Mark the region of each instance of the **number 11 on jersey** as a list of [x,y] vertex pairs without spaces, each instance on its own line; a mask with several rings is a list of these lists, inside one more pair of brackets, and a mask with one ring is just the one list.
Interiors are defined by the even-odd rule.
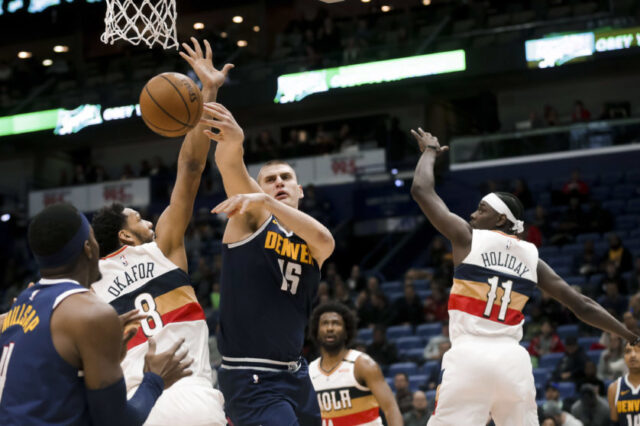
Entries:
[[[511,301],[511,294],[513,282],[509,280],[501,284],[504,290],[504,294],[501,300],[500,310],[498,316],[499,321],[505,321],[508,306]],[[490,317],[497,295],[497,291],[499,283],[499,276],[495,276],[487,280],[491,286],[489,293],[487,295],[487,304],[484,313],[484,317]]]

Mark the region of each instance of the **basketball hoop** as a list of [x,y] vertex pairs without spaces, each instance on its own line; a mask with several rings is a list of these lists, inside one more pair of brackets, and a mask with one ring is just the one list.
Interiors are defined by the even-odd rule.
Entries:
[[101,37],[101,41],[106,44],[112,44],[116,41],[121,39],[137,45],[143,42],[150,48],[155,44],[161,45],[164,49],[175,48],[179,47],[177,40],[176,21],[176,0],[106,0],[107,8],[105,18],[105,30]]

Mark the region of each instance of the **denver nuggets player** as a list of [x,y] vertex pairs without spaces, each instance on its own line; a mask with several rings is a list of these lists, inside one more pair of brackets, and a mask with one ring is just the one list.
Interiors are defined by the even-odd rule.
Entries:
[[624,353],[624,360],[629,372],[610,384],[608,390],[608,397],[610,409],[610,418],[614,424],[621,426],[640,426],[640,347],[631,345],[626,343]]
[[[92,286],[97,295],[109,303],[120,313],[136,308],[147,315],[136,335],[129,343],[129,349],[123,364],[129,394],[133,393],[141,381],[140,369],[149,338],[153,336],[160,348],[167,347],[183,336],[194,362],[192,366],[193,375],[180,381],[160,398],[148,418],[147,425],[226,425],[221,392],[213,389],[209,357],[208,340],[209,333],[204,313],[197,300],[187,272],[187,261],[184,243],[184,234],[190,220],[196,195],[211,143],[203,133],[204,126],[200,125],[188,133],[180,149],[176,182],[171,195],[171,201],[158,220],[155,236],[150,222],[143,220],[135,210],[115,204],[98,212],[92,219],[102,258],[100,265],[104,277]],[[205,40],[206,55],[193,37],[193,48],[183,43],[185,51],[180,54],[192,67],[203,83],[203,97],[213,101],[232,66],[227,64],[220,72],[213,67],[211,47]]]
[[220,350],[223,357],[218,379],[226,401],[226,410],[234,425],[320,425],[319,409],[305,360],[301,356],[305,329],[319,282],[321,264],[333,253],[334,241],[328,229],[310,216],[298,210],[298,204],[303,195],[294,170],[284,161],[272,161],[262,167],[256,181],[250,177],[243,160],[243,132],[229,111],[220,104],[207,104],[204,111],[215,120],[205,120],[212,127],[218,129],[219,133],[205,132],[209,137],[217,142],[215,157],[228,198],[212,210],[216,213],[225,213],[230,217],[223,238],[223,261],[221,283]]
[[356,333],[356,319],[354,313],[341,303],[329,302],[319,306],[314,310],[310,322],[310,335],[320,346],[321,356],[310,364],[309,373],[315,389],[320,407],[324,426],[382,426],[379,409],[383,409],[389,426],[398,426],[403,424],[402,416],[393,394],[386,382],[379,366],[366,354],[348,348]]
[[566,306],[581,320],[591,325],[618,335],[638,345],[640,339],[591,299],[576,292],[543,261],[539,259],[536,247],[515,236],[522,232],[522,205],[513,194],[493,193],[484,196],[469,223],[451,212],[435,192],[433,170],[436,156],[449,148],[440,146],[438,139],[420,129],[412,132],[418,143],[422,153],[415,172],[411,193],[429,220],[452,244],[455,269],[449,304],[451,349],[444,355],[442,383],[439,388],[435,413],[429,420],[428,426],[460,424],[471,425],[484,425],[490,412],[497,426],[538,425],[535,391],[530,359],[525,349],[517,343],[521,339],[524,319],[522,309],[537,286]]
[[155,344],[151,345],[145,357],[143,380],[134,396],[128,402],[120,361],[124,342],[121,322],[113,308],[88,291],[90,284],[101,276],[98,264],[98,246],[90,226],[84,215],[68,204],[56,204],[46,208],[35,216],[29,225],[28,238],[30,248],[39,265],[42,278],[19,295],[1,324],[0,345],[0,423],[5,426],[42,425],[141,425],[165,387],[188,375],[189,362],[184,359],[186,351],[180,356],[175,353],[183,341],[177,341],[170,350],[163,354],[155,354]]

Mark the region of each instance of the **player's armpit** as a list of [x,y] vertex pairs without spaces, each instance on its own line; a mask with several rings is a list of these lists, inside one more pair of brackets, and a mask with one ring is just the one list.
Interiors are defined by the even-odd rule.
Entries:
[[389,426],[403,426],[403,418],[392,391],[385,380],[381,370],[377,363],[367,355],[363,354],[356,359],[354,370],[354,375],[357,381],[370,389],[384,413]]
[[617,390],[618,383],[617,379],[609,385],[607,394],[610,412],[610,419],[613,423],[618,421],[618,415],[617,408],[615,403],[615,399]]

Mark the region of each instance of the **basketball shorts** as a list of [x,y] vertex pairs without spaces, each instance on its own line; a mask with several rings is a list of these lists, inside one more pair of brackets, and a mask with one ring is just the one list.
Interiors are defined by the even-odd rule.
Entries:
[[490,416],[497,426],[539,426],[535,398],[535,388],[531,362],[528,352],[514,339],[506,337],[494,337],[460,336],[453,342],[452,347],[444,356],[442,366],[442,380],[437,393],[435,410],[429,421],[428,426],[451,426],[456,425],[485,426]]
[[268,367],[254,369],[235,366],[231,368],[225,368],[225,359],[223,356],[223,365],[218,374],[219,384],[225,398],[225,410],[230,419],[233,426],[321,426],[321,417],[315,392],[309,376],[307,361],[301,358],[297,371],[270,371]]
[[[144,424],[146,426],[223,426],[227,424],[223,408],[224,404],[224,399],[221,392],[213,388],[210,382],[205,379],[194,377],[188,377],[182,379],[163,392],[156,402]],[[135,389],[129,392],[129,398],[135,393]]]

